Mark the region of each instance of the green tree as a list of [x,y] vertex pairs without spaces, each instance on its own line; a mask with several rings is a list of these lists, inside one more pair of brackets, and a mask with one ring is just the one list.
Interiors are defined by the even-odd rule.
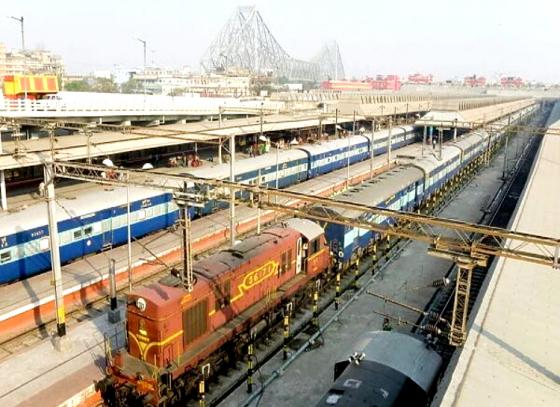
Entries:
[[113,78],[95,78],[91,77],[76,81],[70,82],[65,84],[64,90],[68,91],[81,92],[92,92],[113,93],[118,92],[118,85],[114,82]]
[[118,92],[118,86],[114,81],[112,77],[110,78],[95,78],[94,80],[93,91],[96,92],[110,93],[114,93]]
[[73,81],[65,84],[64,86],[64,90],[68,91],[79,92],[92,92],[93,90],[92,86],[89,84],[87,80],[83,79],[84,80],[77,81]]
[[143,93],[144,91],[143,87],[140,81],[136,79],[132,78],[126,82],[121,85],[121,92],[124,93]]

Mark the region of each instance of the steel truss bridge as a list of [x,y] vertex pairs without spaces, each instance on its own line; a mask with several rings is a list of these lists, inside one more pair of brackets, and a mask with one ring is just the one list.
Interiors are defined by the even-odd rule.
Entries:
[[318,82],[322,80],[344,78],[345,74],[337,42],[326,43],[310,61],[305,61],[292,58],[282,47],[268,28],[256,7],[250,7],[238,7],[206,51],[201,60],[202,67],[208,72],[223,72],[233,68],[240,68],[256,75],[266,75],[271,74],[275,77],[290,80]]

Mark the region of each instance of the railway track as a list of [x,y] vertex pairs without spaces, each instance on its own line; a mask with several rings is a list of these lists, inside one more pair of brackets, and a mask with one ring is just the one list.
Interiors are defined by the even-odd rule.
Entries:
[[[409,242],[405,241],[394,241],[380,258],[374,266],[371,257],[362,262],[361,273],[357,276],[347,272],[341,282],[347,297],[357,279],[359,284],[370,279],[368,272],[375,266],[377,270],[381,270],[388,265]],[[49,336],[48,332],[55,323],[51,323],[29,332],[21,335],[0,345],[0,350],[10,354],[28,346]],[[96,317],[107,312],[109,306],[106,298],[102,298],[88,305],[74,311],[68,316],[70,326]],[[311,314],[309,309],[301,309],[298,319],[293,321],[294,345],[303,339],[297,335],[305,335],[310,336],[307,329],[311,320]],[[279,352],[282,347],[282,339],[278,337],[278,325],[267,335],[265,343],[271,344],[258,360],[263,363]],[[246,374],[242,372],[238,378],[226,386],[229,390],[215,396],[209,393],[210,398],[209,405],[216,405],[246,380]],[[429,212],[435,215],[451,201],[470,180],[466,180],[463,186],[447,192],[446,198],[439,201],[435,209]],[[334,286],[330,286],[323,291],[321,295],[323,299],[320,304],[321,311],[327,308],[334,302]],[[167,270],[135,281],[135,285],[147,284],[160,278]],[[177,266],[181,262],[174,262],[170,267]],[[218,388],[215,383],[211,383],[211,388]],[[121,294],[126,288],[120,290]],[[227,377],[227,372],[222,378]]]
[[[525,144],[522,150],[515,160],[515,164],[505,179],[503,184],[487,207],[483,214],[477,223],[506,229],[515,210],[531,170],[534,159],[542,140],[542,136],[536,135],[531,137]],[[458,269],[453,264],[445,275],[452,283],[436,291],[425,310],[426,312],[438,315],[447,320],[451,320],[456,273]],[[469,318],[480,293],[492,264],[495,259],[491,257],[487,268],[475,267],[472,272],[467,318]],[[456,348],[449,345],[443,345],[439,347],[444,361],[443,374]],[[541,127],[546,121],[546,114],[537,119],[536,126]],[[415,325],[422,325],[428,323],[428,318],[420,317]]]
[[[376,260],[371,256],[363,257],[357,275],[349,271],[343,274],[341,282],[342,294],[342,304],[348,304],[364,292],[357,287],[365,287],[375,280],[377,276],[397,258],[410,242],[409,240],[396,239],[389,245],[384,247]],[[301,353],[321,345],[322,335],[317,331],[322,327],[313,327],[313,314],[309,303],[308,306],[299,310],[292,322],[290,348],[291,355]],[[215,375],[207,384],[207,390],[205,397],[207,406],[217,406],[231,394],[246,383],[248,376],[246,369],[237,366],[222,371]],[[281,328],[281,323],[277,323],[269,332],[262,342],[257,342],[256,362],[257,379],[262,383],[266,380],[259,372],[259,368],[283,350],[283,332]],[[476,176],[476,172],[462,184],[448,191],[427,214],[436,215],[442,211],[470,182]],[[319,317],[335,303],[336,288],[332,283],[324,286],[319,304]],[[187,405],[192,406],[198,405],[196,400],[190,400]],[[248,362],[244,358],[243,363]]]

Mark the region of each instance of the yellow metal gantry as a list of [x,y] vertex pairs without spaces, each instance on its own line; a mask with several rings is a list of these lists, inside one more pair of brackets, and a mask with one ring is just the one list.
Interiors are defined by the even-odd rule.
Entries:
[[[120,186],[131,185],[169,191],[178,196],[186,197],[199,204],[208,199],[226,200],[229,195],[228,191],[232,189],[238,192],[244,192],[243,196],[252,196],[260,207],[314,220],[345,225],[370,230],[391,236],[419,241],[427,243],[434,254],[447,254],[457,259],[476,259],[482,266],[488,257],[493,256],[504,257],[554,267],[559,267],[560,239],[520,232],[456,220],[353,203],[291,191],[219,180],[198,178],[187,175],[175,175],[153,171],[147,172],[139,170],[111,168],[111,177],[107,176],[108,168],[103,166],[63,162],[56,162],[51,164],[56,177]],[[332,209],[358,211],[364,213],[359,219],[340,214]],[[396,223],[389,225],[384,225],[375,220],[382,217],[393,218]],[[192,187],[192,191],[184,191],[183,185],[185,181]],[[205,194],[191,192],[195,190],[206,190]],[[248,202],[250,199],[240,199],[236,202]]]

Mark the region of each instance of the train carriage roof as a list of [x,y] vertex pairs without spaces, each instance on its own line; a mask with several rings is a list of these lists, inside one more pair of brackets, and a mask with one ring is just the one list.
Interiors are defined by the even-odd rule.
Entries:
[[[120,187],[101,187],[82,193],[77,193],[75,197],[58,197],[56,200],[57,204],[55,209],[58,222],[95,213],[110,207],[126,206],[126,188]],[[20,210],[3,212],[0,213],[0,236],[5,236],[47,225],[47,204],[43,201],[38,201],[37,203],[23,207]],[[131,202],[138,201],[158,196],[164,192],[151,189],[134,187],[130,187],[129,191]]]
[[470,147],[470,146],[478,144],[482,142],[485,138],[483,132],[474,132],[464,136],[458,137],[456,141],[452,141],[450,145],[455,145],[462,149],[463,151]]
[[[414,127],[412,126],[401,126],[399,127],[394,127],[391,129],[391,133],[392,137],[400,135],[406,133],[410,133],[414,131]],[[387,138],[389,133],[388,129],[381,129],[383,130],[376,131],[375,134],[375,140],[381,140]],[[369,140],[371,140],[371,132],[370,132],[362,134]]]
[[[409,185],[424,178],[421,170],[412,166],[402,165],[396,167],[391,170],[381,174],[372,180],[363,183],[337,195],[333,198],[336,200],[371,206],[378,206]],[[337,208],[334,211],[344,216],[352,218],[359,218],[364,212],[354,210]]]
[[439,159],[439,151],[437,147],[431,151],[428,146],[428,153],[423,157],[411,159],[404,157],[399,158],[399,163],[410,164],[423,170],[427,174],[442,165],[461,155],[461,151],[456,145],[446,145],[442,147],[442,160]]
[[327,141],[318,142],[313,144],[306,145],[297,147],[297,149],[305,151],[312,155],[323,154],[332,150],[337,149],[342,149],[347,147],[350,142],[350,147],[367,142],[367,140],[364,136],[360,135],[355,135],[353,136],[349,136],[349,138],[338,139]]
[[[276,152],[273,147],[270,152],[256,157],[239,160],[235,162],[235,173],[240,174],[256,171],[259,169],[270,167],[275,167],[276,163]],[[230,163],[223,163],[210,166],[201,167],[193,169],[183,169],[183,172],[201,178],[229,179],[230,173]],[[284,163],[300,159],[307,159],[307,154],[303,151],[294,148],[292,149],[279,151],[278,156],[278,164],[280,165]]]
[[414,336],[397,332],[379,331],[372,331],[364,334],[359,337],[353,348],[352,352],[364,353],[365,360],[379,363],[392,368],[401,373],[412,380],[426,392],[428,392],[438,373],[442,363],[442,359],[440,355],[428,347],[425,342]]

